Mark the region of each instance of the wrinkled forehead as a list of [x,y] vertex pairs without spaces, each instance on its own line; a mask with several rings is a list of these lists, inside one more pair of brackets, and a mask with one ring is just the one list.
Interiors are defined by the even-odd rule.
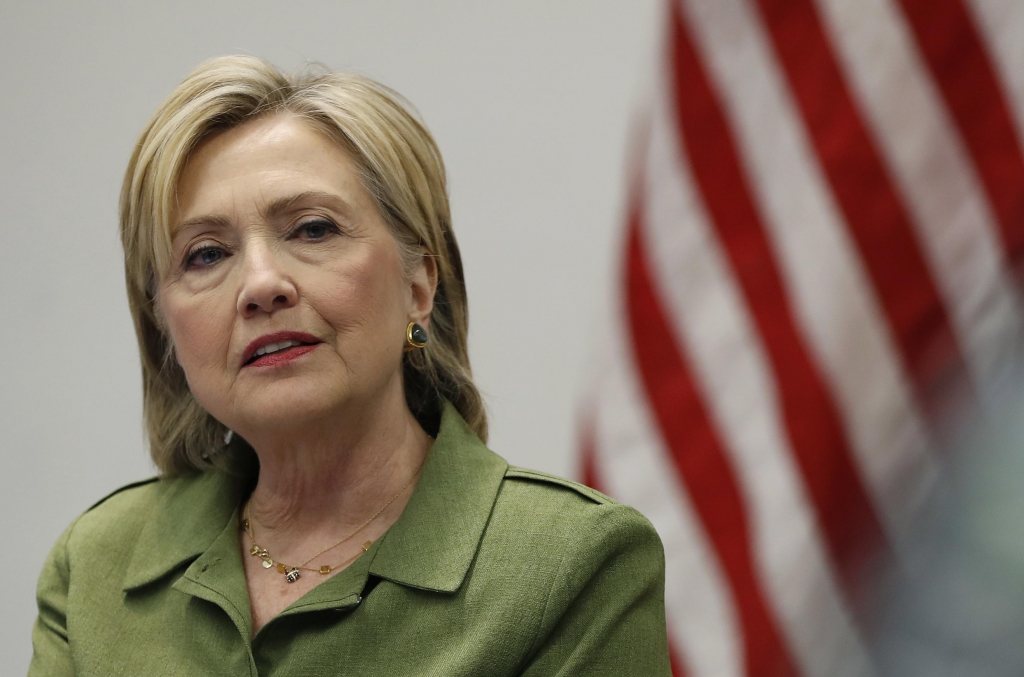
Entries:
[[292,211],[307,208],[323,208],[345,221],[365,209],[380,212],[377,201],[367,188],[361,167],[348,150],[309,121],[295,115],[280,114],[252,120],[207,138],[192,151],[179,172],[165,228],[167,237],[173,242],[182,234],[198,227],[223,224],[231,219],[255,216],[269,221]]

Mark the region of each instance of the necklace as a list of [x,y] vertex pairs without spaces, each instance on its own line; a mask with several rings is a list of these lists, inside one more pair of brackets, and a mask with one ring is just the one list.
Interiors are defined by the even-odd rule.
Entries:
[[293,583],[301,577],[301,571],[310,571],[325,575],[336,569],[345,566],[369,549],[373,542],[368,540],[362,545],[362,551],[342,561],[332,565],[324,565],[317,568],[313,568],[306,566],[312,561],[349,540],[369,525],[387,509],[415,480],[426,461],[426,456],[419,467],[406,484],[394,495],[374,514],[354,530],[338,541],[319,552],[299,565],[289,565],[273,559],[267,550],[257,544],[251,524],[255,521],[250,519],[250,503],[247,503],[243,516],[242,525],[252,544],[250,555],[262,559],[262,566],[266,569],[275,569],[278,573],[283,574],[288,583]]

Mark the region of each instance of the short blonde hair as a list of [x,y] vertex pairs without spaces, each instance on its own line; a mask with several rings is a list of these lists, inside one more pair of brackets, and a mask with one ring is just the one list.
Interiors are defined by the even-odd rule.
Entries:
[[200,406],[188,388],[184,372],[174,359],[156,302],[157,283],[170,264],[171,232],[179,176],[191,152],[205,139],[257,117],[285,112],[297,115],[317,127],[347,151],[360,169],[363,180],[402,251],[407,268],[425,252],[435,258],[438,280],[430,326],[430,340],[424,349],[405,353],[403,368],[407,404],[421,422],[434,420],[444,399],[453,404],[477,435],[486,441],[487,421],[480,395],[472,380],[467,347],[468,311],[461,257],[452,229],[443,161],[431,134],[397,93],[365,76],[323,72],[288,77],[263,60],[246,56],[228,56],[206,61],[190,74],[164,101],[143,130],[128,165],[120,198],[120,219],[128,298],[141,353],[144,417],[153,460],[164,475],[175,476],[230,465],[230,455],[219,453],[227,429]]

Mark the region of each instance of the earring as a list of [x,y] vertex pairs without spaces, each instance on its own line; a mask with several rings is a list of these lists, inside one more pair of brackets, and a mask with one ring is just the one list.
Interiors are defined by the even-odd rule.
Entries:
[[420,325],[414,322],[410,322],[407,327],[406,336],[406,351],[423,348],[426,344],[428,340],[428,335],[425,329]]

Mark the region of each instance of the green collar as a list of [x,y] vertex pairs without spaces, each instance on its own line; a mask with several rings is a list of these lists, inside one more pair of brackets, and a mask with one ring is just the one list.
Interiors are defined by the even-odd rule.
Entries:
[[[370,552],[369,573],[403,585],[440,592],[453,592],[459,588],[474,558],[508,465],[503,459],[487,449],[450,404],[445,403],[440,428],[417,485],[400,518]],[[123,584],[125,592],[152,583],[206,552],[237,518],[237,511],[242,498],[243,481],[223,473],[209,472],[198,477],[165,481],[153,513],[140,532]]]

